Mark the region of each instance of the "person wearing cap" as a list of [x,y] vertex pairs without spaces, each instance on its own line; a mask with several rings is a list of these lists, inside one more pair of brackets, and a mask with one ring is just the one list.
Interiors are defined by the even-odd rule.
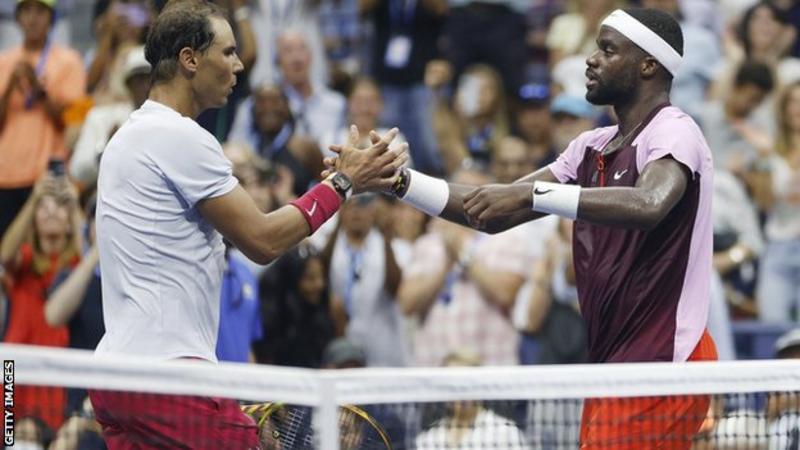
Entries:
[[150,85],[150,65],[145,58],[143,45],[128,51],[124,65],[124,78],[129,95],[129,99],[117,102],[95,105],[89,112],[83,124],[71,158],[70,175],[85,186],[91,186],[96,182],[100,156],[108,141],[117,129],[127,120],[130,113],[139,108],[147,98]]
[[[433,216],[494,233],[552,214],[573,220],[573,250],[579,301],[588,332],[589,360],[596,363],[717,360],[715,345],[707,331],[713,236],[711,210],[713,167],[711,152],[700,129],[690,116],[670,104],[671,83],[682,62],[683,38],[680,26],[671,15],[658,10],[634,8],[614,11],[604,19],[596,40],[598,49],[586,59],[586,99],[594,105],[612,105],[619,124],[582,133],[570,143],[555,162],[511,184],[489,184],[477,187],[446,182],[405,168],[393,190],[398,197]],[[689,449],[710,405],[708,395],[681,398],[667,397],[630,401],[594,399],[584,403],[580,448],[639,449],[651,442],[668,443],[672,449]]]
[[550,88],[547,84],[537,83],[530,83],[521,87],[518,94],[516,112],[514,116],[516,132],[525,142],[534,164],[535,168],[542,167],[554,161],[558,155],[558,150],[553,145],[552,121],[549,109],[551,100]]
[[50,32],[54,23],[56,0],[17,0],[15,18],[23,34],[23,44],[0,53],[0,203],[3,207],[0,211],[0,236],[4,232],[28,198],[36,181],[44,172],[51,157],[67,158],[67,151],[64,141],[64,125],[61,115],[65,108],[85,94],[86,76],[80,55],[73,50],[53,43],[50,38]]
[[552,131],[554,148],[562,149],[567,147],[571,141],[579,136],[580,134],[593,128],[596,120],[599,115],[598,109],[584,98],[563,93],[557,96],[553,101],[550,108],[551,120],[553,127]]

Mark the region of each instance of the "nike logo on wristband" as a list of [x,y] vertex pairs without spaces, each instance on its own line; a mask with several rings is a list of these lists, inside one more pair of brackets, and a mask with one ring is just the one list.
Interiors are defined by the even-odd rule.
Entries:
[[618,180],[629,170],[627,169],[621,172],[617,171],[616,173],[615,171],[614,177],[613,175],[614,180]]
[[535,188],[534,190],[534,194],[539,195],[543,195],[553,191],[552,190],[552,189],[543,190],[539,188]]
[[315,200],[310,210],[305,210],[308,214],[309,216],[313,216],[317,206],[317,201]]

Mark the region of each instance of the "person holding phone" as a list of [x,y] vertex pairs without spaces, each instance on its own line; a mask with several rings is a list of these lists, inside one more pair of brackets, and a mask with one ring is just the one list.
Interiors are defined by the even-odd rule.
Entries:
[[51,156],[67,157],[64,142],[64,126],[60,114],[71,103],[85,94],[85,73],[81,59],[77,52],[51,42],[50,37],[57,0],[17,0],[15,18],[24,36],[22,45],[10,49],[0,54],[0,205],[0,235],[2,235],[26,202],[36,181],[43,173]]

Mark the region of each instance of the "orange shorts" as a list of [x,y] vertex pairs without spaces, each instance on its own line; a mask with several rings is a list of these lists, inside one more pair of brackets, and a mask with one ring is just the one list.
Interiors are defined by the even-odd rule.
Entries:
[[[693,438],[706,417],[710,403],[711,397],[706,395],[684,396],[587,399],[584,404],[581,429],[581,450],[627,450],[654,449],[687,450],[691,447]],[[693,361],[717,360],[717,352],[713,341],[706,330],[688,360]]]

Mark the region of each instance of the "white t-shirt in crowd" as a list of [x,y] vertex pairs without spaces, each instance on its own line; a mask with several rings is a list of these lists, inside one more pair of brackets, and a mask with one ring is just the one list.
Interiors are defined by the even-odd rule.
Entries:
[[230,162],[225,158],[217,141],[194,121],[159,103],[147,100],[114,135],[103,154],[100,167],[96,223],[102,275],[102,290],[106,333],[97,347],[97,354],[117,353],[143,355],[164,359],[194,357],[216,362],[215,350],[219,323],[221,279],[224,267],[224,247],[221,236],[202,216],[196,206],[199,201],[227,194],[237,185]]

